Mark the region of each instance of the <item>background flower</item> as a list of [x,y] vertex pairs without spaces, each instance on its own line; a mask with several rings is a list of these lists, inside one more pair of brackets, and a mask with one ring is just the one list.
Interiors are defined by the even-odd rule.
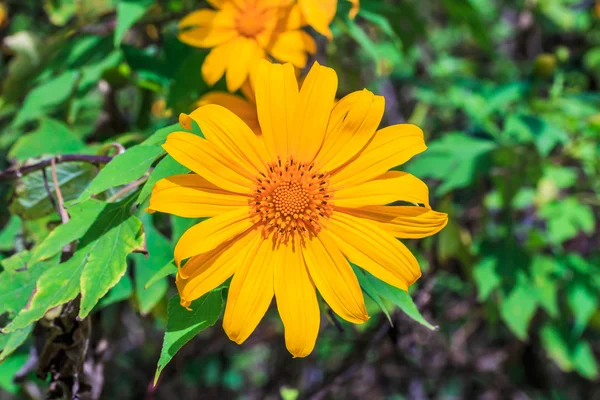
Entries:
[[226,0],[210,2],[217,10],[204,9],[193,12],[181,20],[179,26],[181,30],[179,36],[180,40],[190,45],[205,48],[212,48],[202,67],[202,73],[205,80],[209,85],[214,85],[225,73],[228,91],[232,92],[240,88],[246,80],[251,69],[255,62],[268,56],[283,62],[290,62],[301,69],[307,63],[307,53],[314,53],[316,49],[314,40],[301,29],[302,19],[297,5],[288,2],[244,0],[238,1]]

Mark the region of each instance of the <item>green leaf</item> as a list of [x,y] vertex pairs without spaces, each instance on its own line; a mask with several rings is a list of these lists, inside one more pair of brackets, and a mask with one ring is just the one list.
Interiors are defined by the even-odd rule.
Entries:
[[509,328],[519,339],[524,340],[527,338],[528,328],[532,318],[537,310],[539,304],[537,298],[534,294],[534,290],[529,283],[526,276],[522,274],[517,277],[517,283],[500,303],[500,312],[503,319]]
[[50,268],[58,262],[58,259],[45,262],[30,262],[30,252],[24,251],[14,255],[9,258],[2,260],[1,264],[4,269],[0,274],[0,315],[7,313],[10,319],[26,306],[31,296],[34,291],[37,279]]
[[33,132],[20,137],[10,150],[9,157],[22,161],[33,157],[37,157],[48,154],[52,155],[59,154],[70,154],[80,152],[86,145],[62,122],[52,119],[43,119],[37,129]]
[[223,298],[221,290],[216,289],[196,300],[190,305],[191,311],[189,311],[180,305],[180,299],[178,295],[174,296],[169,300],[168,309],[167,325],[162,348],[156,371],[154,382],[155,386],[163,369],[180,349],[195,336],[200,332],[215,324],[220,315],[224,305]]
[[550,257],[535,255],[531,267],[531,275],[540,306],[553,318],[557,318],[559,315],[558,302],[557,298],[558,294],[558,285],[557,278],[552,275],[557,271],[556,264],[556,260]]
[[146,236],[146,244],[148,255],[134,254],[132,257],[135,262],[134,277],[136,298],[142,315],[149,313],[164,296],[168,288],[167,280],[163,279],[159,279],[150,287],[146,287],[149,280],[166,264],[171,262],[173,254],[173,248],[170,241],[161,234],[154,226],[150,215],[146,214],[142,219]]
[[95,310],[106,307],[110,305],[130,298],[133,293],[133,285],[130,277],[125,273],[120,280],[115,286],[110,289],[106,296],[101,299],[98,304],[94,309]]
[[[119,203],[103,203],[96,200],[89,200],[88,207],[95,208],[101,203],[104,208],[97,219],[90,225],[81,238],[77,249],[69,260],[45,271],[39,278],[34,295],[29,304],[4,330],[11,331],[21,328],[41,318],[50,309],[72,300],[81,292],[80,318],[85,318],[101,298],[121,279],[127,268],[126,258],[129,253],[143,246],[143,236],[141,222],[130,212],[133,196]],[[78,226],[65,224],[56,229],[81,231]],[[60,232],[59,236],[63,238],[73,234]],[[54,246],[61,241],[54,239]]]
[[572,360],[575,370],[582,376],[588,379],[593,380],[597,378],[599,374],[598,365],[591,347],[590,344],[584,341],[578,341],[575,348],[572,353]]
[[478,289],[478,296],[480,301],[485,301],[493,291],[499,287],[501,283],[501,278],[496,268],[497,260],[492,257],[488,257],[476,264],[473,269],[473,277]]
[[26,327],[7,334],[0,334],[2,337],[1,338],[4,343],[0,348],[0,365],[4,361],[27,340],[33,329],[34,325],[32,323]]
[[62,74],[34,88],[25,99],[13,123],[14,126],[19,126],[28,121],[50,114],[59,106],[66,102],[73,92],[76,83],[80,75],[78,71],[67,71]]
[[164,154],[164,150],[158,145],[137,145],[112,159],[100,172],[94,179],[80,197],[70,204],[82,202],[99,193],[113,187],[130,183],[138,179],[143,176],[158,157]]
[[80,239],[102,215],[106,209],[106,204],[102,202],[94,200],[90,200],[76,205],[69,209],[70,219],[67,223],[59,226],[55,229],[36,247],[32,251],[31,260],[45,260],[62,251],[65,246],[72,242]]
[[548,323],[540,330],[540,335],[542,344],[548,354],[564,372],[570,372],[574,370],[581,375],[589,379],[596,379],[599,373],[598,366],[590,345],[586,342],[580,339],[570,339],[563,328],[562,332],[558,327]]
[[20,354],[9,358],[4,362],[0,364],[0,387],[7,392],[16,395],[19,389],[18,385],[13,382],[13,378],[16,374],[23,366],[27,361],[28,355],[24,354]]
[[160,160],[150,175],[149,178],[143,187],[137,200],[138,205],[144,203],[150,195],[155,184],[157,182],[161,179],[174,175],[188,173],[189,169],[175,161],[170,155],[166,155],[162,160]]
[[[15,188],[15,195],[9,207],[10,211],[24,219],[36,219],[55,213],[54,208],[48,196],[45,183],[44,176],[42,171],[36,171],[25,176],[17,181]],[[65,163],[56,165],[57,179],[65,202],[77,198],[83,191],[96,172],[96,168],[90,164],[73,162],[74,163]],[[55,197],[55,190],[52,181],[51,169],[49,166],[45,171],[48,182],[48,187],[50,192]]]
[[548,222],[548,235],[550,242],[558,245],[574,237],[581,231],[589,235],[593,233],[595,229],[595,219],[593,211],[588,205],[580,203],[575,197],[568,197],[563,199],[544,204],[539,210],[539,214]]
[[169,262],[153,275],[146,283],[144,287],[146,289],[170,275],[175,275],[177,272],[177,266],[172,258]]
[[566,295],[567,303],[575,318],[574,332],[579,335],[582,333],[593,314],[597,312],[599,303],[597,291],[591,289],[586,281],[578,280],[569,284]]
[[0,233],[0,251],[7,251],[12,250],[15,246],[15,241],[18,235],[21,230],[21,219],[15,215],[11,215],[10,218]]
[[119,46],[127,30],[133,26],[141,17],[143,17],[149,7],[153,4],[153,0],[120,0],[117,6],[117,21],[114,34],[114,44],[117,48]]
[[443,135],[441,139],[431,142],[427,151],[411,162],[403,169],[422,178],[429,177],[442,180],[442,184],[436,189],[436,195],[442,195],[452,190],[466,187],[472,183],[478,174],[485,171],[480,165],[484,161],[484,156],[497,146],[494,142],[471,137],[463,133],[448,133]]
[[388,311],[380,297],[376,289],[371,281],[365,274],[362,269],[353,264],[351,264],[352,267],[361,287],[364,291],[381,309],[386,316],[391,326],[394,326],[390,315]]
[[390,301],[403,311],[408,316],[417,322],[431,330],[437,330],[437,327],[428,322],[422,315],[414,303],[410,295],[405,291],[390,285],[387,283],[380,280],[366,271],[364,273],[370,281],[375,291],[382,297]]

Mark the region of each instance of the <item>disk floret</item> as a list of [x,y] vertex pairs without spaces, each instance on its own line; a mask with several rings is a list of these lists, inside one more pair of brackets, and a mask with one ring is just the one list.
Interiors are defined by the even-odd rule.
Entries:
[[252,202],[252,215],[256,223],[261,224],[263,234],[266,238],[273,233],[276,241],[286,241],[294,235],[316,235],[320,230],[323,219],[328,218],[332,212],[331,195],[328,190],[329,180],[329,174],[316,171],[313,164],[301,163],[291,157],[284,162],[280,159],[276,162],[268,165],[266,174],[261,172],[257,179],[257,185]]

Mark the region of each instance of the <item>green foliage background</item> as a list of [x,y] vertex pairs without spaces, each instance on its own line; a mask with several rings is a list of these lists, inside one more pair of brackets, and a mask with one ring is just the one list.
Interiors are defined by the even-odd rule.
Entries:
[[[407,241],[420,260],[424,274],[410,295],[359,272],[372,320],[361,326],[346,325],[328,313],[314,353],[306,359],[292,359],[285,349],[280,321],[273,309],[244,346],[229,342],[218,325],[227,285],[194,302],[192,314],[179,306],[173,282],[172,248],[181,234],[196,221],[143,213],[153,183],[164,176],[187,172],[159,147],[169,132],[180,129],[175,118],[209,90],[225,90],[222,82],[208,89],[199,72],[207,51],[186,46],[177,40],[177,20],[206,3],[188,0],[4,0],[7,16],[1,23],[0,168],[8,171],[0,174],[0,398],[43,398],[42,393],[67,396],[70,389],[56,386],[56,367],[81,373],[80,391],[93,398],[121,399],[270,398],[356,398],[423,399],[473,398],[600,399],[600,228],[600,5],[588,0],[363,0],[357,20],[347,19],[348,4],[340,1],[331,43],[319,36],[318,61],[335,68],[340,78],[339,96],[365,87],[386,97],[385,125],[410,121],[424,129],[429,149],[402,168],[428,181],[435,209],[449,213],[450,222],[440,234],[422,241]],[[58,162],[55,173],[71,219],[62,225],[49,165],[18,177],[13,173],[54,157],[75,157],[79,162]]]

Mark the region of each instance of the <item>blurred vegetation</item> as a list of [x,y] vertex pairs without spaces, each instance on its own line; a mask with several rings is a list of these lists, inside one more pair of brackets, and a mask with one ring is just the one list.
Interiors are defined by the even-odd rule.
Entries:
[[[49,165],[16,180],[4,173],[0,193],[0,325],[7,333],[0,336],[0,398],[43,398],[56,382],[42,366],[60,353],[66,370],[81,362],[90,378],[90,398],[124,399],[266,398],[513,399],[599,399],[600,321],[600,92],[600,4],[587,0],[363,0],[356,20],[346,17],[350,5],[340,1],[331,43],[319,36],[317,60],[336,69],[340,79],[340,96],[365,87],[386,97],[385,125],[410,121],[424,129],[429,149],[409,163],[407,170],[429,182],[435,209],[449,213],[450,223],[438,236],[408,244],[417,254],[425,273],[408,298],[364,283],[371,320],[362,326],[348,325],[328,316],[312,356],[293,360],[285,349],[280,321],[274,309],[242,347],[230,342],[218,325],[222,296],[220,290],[201,300],[212,305],[199,326],[185,326],[185,332],[167,327],[167,311],[177,314],[171,263],[173,243],[190,224],[189,220],[125,212],[146,198],[153,181],[178,171],[169,157],[158,161],[161,143],[181,112],[188,112],[203,94],[224,88],[223,81],[210,89],[202,80],[200,68],[207,51],[187,46],[177,40],[177,21],[206,3],[192,0],[3,0],[0,4],[0,81],[0,168],[26,168],[54,155],[85,157],[77,162],[57,164],[56,177],[65,201],[95,206],[70,208],[71,224],[89,227],[70,262],[112,242],[119,243],[120,260],[104,253],[80,272],[90,279],[84,296],[66,280],[44,281],[47,298],[27,304],[38,279],[61,261],[57,252],[71,241],[52,200],[56,196]],[[187,343],[165,368],[173,354],[160,354],[166,328],[165,343]],[[112,221],[90,227],[89,214],[112,213]],[[142,247],[141,223],[150,257],[134,252]],[[140,193],[127,190],[138,179],[147,180]],[[105,268],[111,271],[106,283],[93,280]],[[153,382],[159,357],[162,374],[155,388]],[[121,160],[99,168],[126,148]]]

